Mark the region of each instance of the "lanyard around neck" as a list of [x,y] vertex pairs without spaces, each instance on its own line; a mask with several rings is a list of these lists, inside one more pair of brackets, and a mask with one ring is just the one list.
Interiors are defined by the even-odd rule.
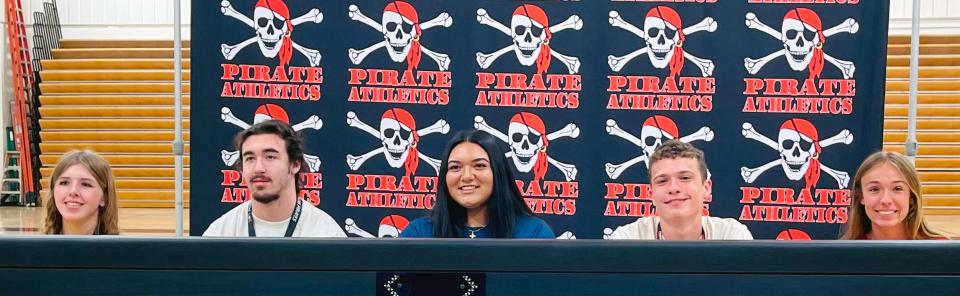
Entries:
[[[297,197],[297,201],[287,227],[284,237],[292,237],[294,231],[298,223],[298,221],[302,211],[302,200]],[[257,237],[256,232],[254,226],[254,218],[252,214],[252,209],[253,205],[251,204],[247,211],[248,221],[248,237]]]

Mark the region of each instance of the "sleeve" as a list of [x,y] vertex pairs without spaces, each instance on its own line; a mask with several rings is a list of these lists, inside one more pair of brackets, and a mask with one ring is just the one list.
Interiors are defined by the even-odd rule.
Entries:
[[424,228],[426,228],[427,218],[420,218],[410,222],[407,227],[403,229],[400,234],[400,238],[427,238],[432,236],[432,231]]
[[339,223],[338,225],[331,217],[332,226],[328,229],[328,237],[341,238],[346,238],[347,236],[343,229],[339,227]]
[[729,238],[731,240],[753,240],[752,234],[746,225],[743,224],[738,221],[733,220],[734,223],[730,230],[731,232]]
[[637,227],[638,222],[632,222],[632,223],[625,225],[617,227],[610,235],[609,239],[639,239]]
[[206,229],[202,235],[204,237],[212,237],[223,236],[223,217],[220,217],[210,224],[207,229]]
[[[298,236],[296,231],[294,236],[308,237],[331,238],[343,238],[347,237],[343,229],[332,216],[318,208],[314,208],[304,212],[309,213],[302,217],[303,229]],[[298,230],[299,232],[301,227],[298,224]]]
[[535,225],[534,231],[531,236],[531,238],[552,239],[556,239],[556,236],[551,227],[545,221],[541,219],[537,219],[537,223]]

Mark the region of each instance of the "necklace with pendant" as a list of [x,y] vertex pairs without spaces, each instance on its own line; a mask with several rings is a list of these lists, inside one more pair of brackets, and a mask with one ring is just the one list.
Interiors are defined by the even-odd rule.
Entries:
[[484,225],[474,230],[468,226],[466,228],[470,233],[468,237],[472,239],[476,238],[476,233],[484,229],[487,225]]

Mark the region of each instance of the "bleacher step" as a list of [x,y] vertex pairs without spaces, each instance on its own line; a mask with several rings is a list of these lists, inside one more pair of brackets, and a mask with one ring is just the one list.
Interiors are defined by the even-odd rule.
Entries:
[[[960,106],[934,106],[922,105],[917,107],[917,116],[943,117],[960,117]],[[895,105],[887,104],[884,108],[884,116],[893,116],[906,117],[908,114],[908,106],[902,105]]]
[[[116,118],[137,118],[141,117],[164,118],[170,118],[174,117],[174,108],[171,106],[118,106],[110,108],[94,107],[89,107],[85,106],[79,107],[68,107],[57,106],[53,107],[39,107],[40,114],[44,118],[65,117],[84,118],[95,118],[99,117]],[[189,117],[190,111],[189,106],[183,106],[181,113],[184,118]]]
[[[60,48],[68,49],[71,48],[167,48],[172,49],[174,45],[174,41],[170,40],[112,40],[90,39],[64,39],[60,41]],[[181,40],[181,48],[190,48],[190,40]]]
[[[940,44],[960,44],[960,36],[956,35],[921,35],[919,42],[921,45]],[[911,35],[893,35],[888,37],[888,44],[905,44],[909,45],[911,42]]]
[[[118,105],[160,105],[173,106],[174,102],[174,96],[170,94],[96,94],[74,95],[40,95],[41,106],[62,105],[109,105],[113,106]],[[185,106],[190,104],[190,94],[185,92],[183,95],[181,103]]]
[[[174,131],[164,131],[160,130],[150,131],[102,131],[41,131],[40,133],[42,140],[55,142],[60,141],[75,142],[79,141],[94,142],[120,142],[143,141],[173,141],[175,136]],[[184,139],[189,139],[190,131],[185,131],[181,134]]]
[[[174,163],[174,156],[171,154],[166,155],[132,154],[100,154],[113,166],[169,166]],[[55,164],[59,159],[61,155],[51,154],[43,154],[41,157],[41,162],[47,164]],[[190,157],[185,155],[183,159],[185,163],[189,163]]]
[[[171,70],[139,70],[50,70],[41,72],[41,77],[44,82],[69,82],[96,81],[102,83],[106,82],[125,81],[165,81],[163,82],[173,81],[175,72]],[[181,76],[184,81],[189,81],[190,77],[189,71],[181,71]]]
[[[121,143],[104,143],[82,142],[64,143],[66,142],[52,143],[40,143],[42,153],[61,153],[76,149],[88,149],[96,151],[100,153],[114,153],[118,154],[127,153],[171,153],[172,149],[172,144],[168,141],[160,142]],[[190,147],[189,143],[184,145],[184,153],[189,153]]]
[[[955,54],[960,54],[960,43],[948,43],[946,44],[920,44],[919,49],[920,55]],[[911,50],[911,46],[909,42],[906,44],[889,44],[887,55],[909,55]]]
[[[59,59],[55,60],[44,60],[40,62],[44,70],[54,70],[101,69],[112,70],[135,69],[174,69],[174,63],[172,59]],[[190,69],[190,59],[183,59],[181,64],[184,69]]]
[[[81,59],[114,58],[173,58],[174,51],[171,46],[164,48],[56,48],[51,50],[51,54],[54,59]],[[189,58],[191,54],[190,48],[186,47],[181,50],[182,58]]]
[[[960,104],[960,93],[921,93],[917,95],[917,104]],[[885,104],[908,104],[909,97],[907,93],[889,93],[889,90],[885,97]]]
[[[113,166],[112,169],[116,178],[151,178],[170,179],[174,178],[175,170],[172,163],[165,167],[131,167]],[[52,166],[41,167],[41,176],[50,176],[53,170]],[[186,179],[189,179],[190,173],[189,164],[185,162],[185,167],[183,171],[183,174]]]
[[[175,129],[175,120],[171,119],[150,119],[133,118],[129,119],[40,119],[41,130],[138,130],[165,129],[170,130]],[[190,129],[190,120],[185,118],[182,122],[182,129]]]
[[[944,55],[924,55],[919,57],[919,66],[960,66],[960,55],[956,54],[946,54]],[[910,55],[889,55],[887,58],[887,66],[909,66]]]
[[[113,82],[109,83],[97,82],[60,82],[56,83],[40,83],[41,92],[45,94],[57,94],[61,93],[70,94],[80,94],[91,93],[95,94],[118,93],[173,93],[175,84],[171,82]],[[190,90],[190,85],[188,81],[181,84],[181,91],[187,94]]]

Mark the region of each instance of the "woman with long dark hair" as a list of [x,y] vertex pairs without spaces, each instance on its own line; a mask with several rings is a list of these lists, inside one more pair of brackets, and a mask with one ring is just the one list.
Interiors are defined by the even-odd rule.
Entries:
[[404,237],[465,238],[555,238],[553,231],[542,219],[537,218],[527,206],[515,184],[515,178],[506,161],[505,150],[494,137],[485,132],[477,130],[459,131],[449,142],[440,167],[435,205],[429,217],[420,218],[411,222],[399,236]]

